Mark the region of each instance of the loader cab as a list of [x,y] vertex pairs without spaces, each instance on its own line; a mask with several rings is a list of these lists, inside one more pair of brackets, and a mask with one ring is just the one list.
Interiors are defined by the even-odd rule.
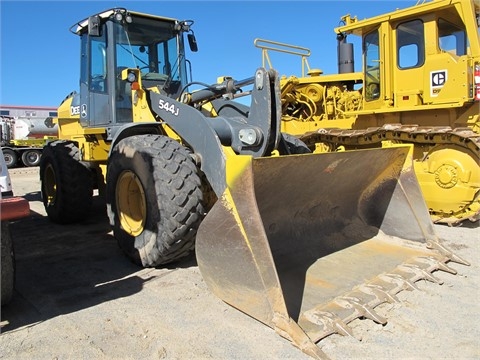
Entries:
[[[186,63],[183,38],[183,32],[190,32],[191,21],[178,22],[178,20],[128,11],[122,8],[115,8],[90,17],[77,24],[74,32],[81,37],[81,67],[79,116],[83,127],[120,126],[133,120],[131,83],[122,77],[122,70],[130,68],[140,70],[143,88],[155,88],[166,95],[176,98],[187,81]],[[189,33],[189,40],[193,36]]]

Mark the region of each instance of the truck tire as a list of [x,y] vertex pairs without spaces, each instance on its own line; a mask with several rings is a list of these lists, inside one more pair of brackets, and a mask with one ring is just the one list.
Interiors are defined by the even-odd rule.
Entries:
[[23,152],[21,157],[23,164],[27,167],[31,167],[38,166],[40,163],[41,157],[41,153],[39,150],[33,149],[31,150],[27,150]]
[[7,148],[3,148],[2,150],[5,161],[7,168],[14,168],[17,164],[18,160],[18,156],[16,152],[14,150]]
[[93,184],[91,171],[80,161],[80,155],[78,147],[75,142],[59,140],[50,143],[44,147],[43,153],[40,163],[40,175],[42,199],[49,219],[55,223],[64,224],[79,222],[85,219],[89,214],[92,206],[93,190]]
[[15,278],[15,260],[14,255],[13,244],[9,228],[9,223],[6,221],[2,221],[0,227],[1,225],[1,304],[2,306],[8,303],[11,299],[13,295]]
[[137,264],[147,268],[172,262],[192,252],[198,227],[205,214],[200,172],[190,156],[188,150],[172,139],[159,135],[141,135],[123,139],[113,149],[108,163],[106,196],[108,216],[120,248]]

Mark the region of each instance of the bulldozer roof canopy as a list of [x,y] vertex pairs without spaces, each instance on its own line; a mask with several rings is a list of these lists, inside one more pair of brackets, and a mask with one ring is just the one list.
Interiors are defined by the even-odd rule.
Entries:
[[407,19],[413,16],[419,16],[423,14],[430,13],[449,7],[452,7],[456,4],[461,4],[465,6],[465,8],[471,7],[477,16],[480,12],[480,0],[434,0],[425,2],[403,9],[397,9],[391,12],[357,21],[356,17],[352,17],[349,15],[345,15],[342,19],[345,23],[345,25],[334,28],[335,33],[346,33],[361,36],[371,31],[382,23],[400,20],[404,18]]

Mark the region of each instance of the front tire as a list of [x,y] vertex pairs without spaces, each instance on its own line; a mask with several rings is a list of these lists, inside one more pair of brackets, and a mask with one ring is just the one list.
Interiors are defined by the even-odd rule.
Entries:
[[186,149],[177,142],[165,136],[155,135],[142,135],[124,139],[115,146],[110,156],[107,173],[107,211],[115,236],[121,248],[135,263],[147,267],[151,267],[169,263],[189,254],[193,250],[196,232],[205,212],[203,202],[202,184],[198,169]]
[[43,153],[40,164],[40,174],[42,198],[49,219],[56,223],[65,224],[83,221],[89,215],[92,204],[93,192],[93,185],[91,172],[85,165],[80,162],[80,154],[78,146],[74,142],[59,140],[50,143],[44,147]]

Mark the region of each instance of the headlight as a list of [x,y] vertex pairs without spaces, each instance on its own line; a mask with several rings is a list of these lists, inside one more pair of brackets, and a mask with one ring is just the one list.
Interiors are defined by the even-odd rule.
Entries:
[[127,81],[131,83],[135,82],[137,80],[136,77],[135,73],[131,72],[129,72],[127,76]]

